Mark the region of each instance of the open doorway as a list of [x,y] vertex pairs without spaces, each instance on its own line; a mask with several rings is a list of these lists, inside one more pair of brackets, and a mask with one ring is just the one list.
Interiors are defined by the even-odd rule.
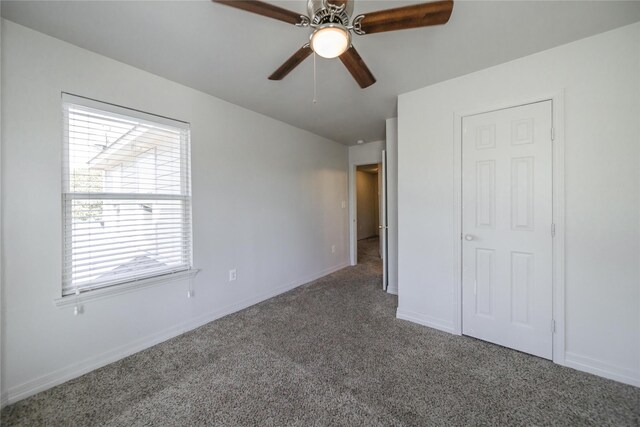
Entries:
[[388,281],[388,250],[387,246],[388,238],[387,208],[386,151],[382,149],[379,156],[369,156],[363,163],[358,163],[350,159],[349,179],[350,217],[350,253],[351,265],[356,265],[363,261],[363,257],[372,264],[379,264],[382,269],[381,285],[383,290],[387,291]]
[[380,243],[381,205],[381,176],[380,172],[381,168],[381,164],[369,164],[367,165],[361,165],[356,167],[356,204],[357,262],[360,263],[377,258],[381,258],[382,254]]

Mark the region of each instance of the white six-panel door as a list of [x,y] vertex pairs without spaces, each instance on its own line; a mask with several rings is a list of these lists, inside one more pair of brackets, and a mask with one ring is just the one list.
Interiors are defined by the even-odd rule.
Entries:
[[551,100],[465,117],[462,121],[462,260],[463,334],[471,336],[552,360],[552,109]]

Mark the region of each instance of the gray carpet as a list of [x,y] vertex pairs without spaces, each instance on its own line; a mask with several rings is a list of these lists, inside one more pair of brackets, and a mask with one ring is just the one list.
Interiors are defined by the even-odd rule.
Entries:
[[562,367],[545,360],[466,337],[454,336],[394,318],[397,300],[380,289],[381,268],[376,249],[377,240],[361,241],[361,263],[205,326],[5,408],[1,415],[1,425],[260,425],[320,425],[408,425],[638,425],[640,414],[640,389]]

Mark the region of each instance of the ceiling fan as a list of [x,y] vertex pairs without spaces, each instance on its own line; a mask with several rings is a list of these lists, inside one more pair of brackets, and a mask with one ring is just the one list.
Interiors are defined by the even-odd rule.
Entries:
[[351,32],[361,35],[443,24],[449,20],[453,7],[453,0],[444,0],[401,7],[373,12],[359,15],[352,19],[354,0],[307,0],[307,16],[258,0],[212,0],[215,2],[282,21],[300,27],[313,29],[309,43],[304,45],[273,73],[269,76],[269,80],[281,80],[313,52],[325,58],[339,58],[362,89],[376,82],[375,78],[351,43]]

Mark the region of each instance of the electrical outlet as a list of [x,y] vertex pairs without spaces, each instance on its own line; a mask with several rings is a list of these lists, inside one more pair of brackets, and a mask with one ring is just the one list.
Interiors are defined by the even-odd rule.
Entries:
[[343,209],[346,208],[346,201],[342,201],[341,206]]
[[237,278],[237,274],[236,269],[231,269],[233,270],[229,270],[229,281],[235,281]]
[[332,245],[331,250],[332,253],[335,253],[336,248],[335,245]]

